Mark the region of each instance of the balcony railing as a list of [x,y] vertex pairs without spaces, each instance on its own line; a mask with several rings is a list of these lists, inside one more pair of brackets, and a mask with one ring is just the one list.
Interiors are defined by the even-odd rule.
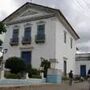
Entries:
[[19,38],[18,37],[16,38],[11,38],[10,41],[10,45],[13,46],[17,46],[19,43]]
[[31,44],[31,37],[23,37],[22,39],[22,43],[23,45],[30,44]]
[[37,34],[35,37],[35,42],[38,43],[45,43],[45,34]]

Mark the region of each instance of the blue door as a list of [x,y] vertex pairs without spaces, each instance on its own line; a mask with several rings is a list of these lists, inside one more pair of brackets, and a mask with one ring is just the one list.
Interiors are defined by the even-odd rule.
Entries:
[[81,65],[80,68],[80,73],[82,77],[85,77],[86,75],[86,65]]
[[29,51],[22,51],[21,54],[22,59],[23,59],[25,64],[30,64],[31,62],[31,52]]

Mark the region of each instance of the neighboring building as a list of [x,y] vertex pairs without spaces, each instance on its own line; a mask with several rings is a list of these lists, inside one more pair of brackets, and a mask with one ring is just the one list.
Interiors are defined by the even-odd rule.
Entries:
[[73,72],[75,69],[75,62],[76,44],[76,40],[80,39],[79,38],[79,37],[76,33],[72,27],[63,15],[60,10],[51,8],[44,6],[31,3],[26,3],[21,7],[5,19],[3,21],[7,26],[6,28],[7,30],[4,42],[4,48],[8,49],[8,51],[4,56],[4,60],[8,59],[7,58],[15,56],[23,58],[24,62],[27,64],[31,63],[32,65],[32,67],[39,69],[40,67],[41,60],[39,59],[42,57],[49,60],[50,59],[56,59],[58,62],[55,67],[55,68],[60,69],[64,72],[64,74],[68,73],[72,68]]
[[76,54],[76,75],[85,76],[87,75],[88,71],[90,68],[90,53],[79,53],[81,54]]

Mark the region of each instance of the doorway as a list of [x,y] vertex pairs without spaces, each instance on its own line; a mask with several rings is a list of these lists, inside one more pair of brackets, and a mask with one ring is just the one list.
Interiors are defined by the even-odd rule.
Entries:
[[21,57],[23,60],[25,64],[31,64],[31,51],[22,51],[21,53]]
[[81,65],[80,68],[80,75],[83,77],[87,76],[86,75],[86,65]]
[[68,75],[67,74],[67,61],[64,61],[64,76]]

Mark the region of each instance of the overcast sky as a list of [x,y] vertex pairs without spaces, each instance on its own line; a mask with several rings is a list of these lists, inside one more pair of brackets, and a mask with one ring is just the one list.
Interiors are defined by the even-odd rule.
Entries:
[[[90,22],[90,0],[32,0],[33,1],[31,2],[36,3],[48,6],[55,8],[56,8],[60,9],[68,20],[75,30],[79,35],[80,36],[80,40],[78,41],[77,45],[80,50],[80,51],[85,52],[90,52],[90,34],[89,36],[90,32],[90,24],[89,26]],[[28,1],[28,2],[32,1],[30,0],[0,0],[0,20],[2,20],[13,12],[26,2]]]

